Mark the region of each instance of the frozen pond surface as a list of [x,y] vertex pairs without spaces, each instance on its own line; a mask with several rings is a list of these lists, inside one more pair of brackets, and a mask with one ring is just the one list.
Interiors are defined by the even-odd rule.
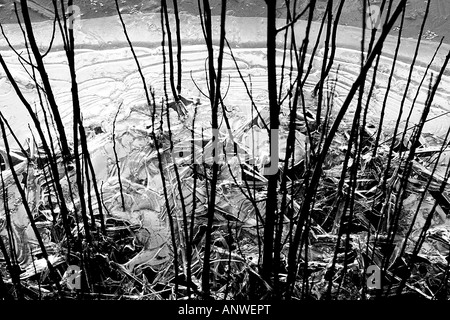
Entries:
[[[131,271],[139,264],[152,262],[158,253],[161,259],[158,265],[170,261],[168,228],[158,214],[163,213],[162,190],[170,190],[173,202],[177,204],[174,177],[168,175],[169,187],[163,188],[154,144],[147,130],[151,121],[145,110],[146,100],[141,80],[117,15],[94,19],[82,19],[75,31],[77,80],[84,124],[88,129],[90,153],[98,182],[105,183],[105,202],[111,213],[107,218],[128,221],[132,224],[145,226],[140,235],[145,250],[124,265]],[[267,114],[268,101],[267,86],[266,23],[264,18],[228,16],[226,29],[231,51],[227,48],[224,57],[222,91],[229,114],[231,125],[241,142],[250,140],[253,134],[262,137],[261,145],[267,146],[268,141],[253,123],[251,102],[241,76],[250,88],[255,104]],[[199,19],[194,15],[185,13],[181,15],[182,35],[182,96],[201,99],[195,131],[210,134],[210,109],[207,98],[200,91],[207,92],[206,58],[207,54]],[[160,17],[158,13],[134,13],[123,16],[148,86],[155,90],[158,101],[164,96],[164,72]],[[334,67],[324,89],[328,91],[335,85],[334,112],[340,108],[359,72],[361,28],[341,26],[336,37],[337,49]],[[58,33],[52,50],[45,58],[45,63],[69,139],[72,131],[72,97],[68,66]],[[388,99],[383,131],[390,132],[397,117],[407,80],[416,40],[404,38],[396,65]],[[412,74],[411,85],[406,95],[404,118],[413,110],[410,125],[418,122],[427,97],[428,80],[419,88],[425,70],[437,46],[436,42],[424,41]],[[224,212],[242,220],[243,225],[252,228],[258,225],[250,206],[236,186],[231,186],[231,172],[239,167],[235,161],[229,168],[221,167],[221,191],[216,204]],[[29,128],[30,118],[5,75],[5,71],[0,69],[0,110],[6,117],[21,142],[30,138]],[[393,35],[386,40],[380,62],[377,80],[368,111],[368,123],[377,126],[393,62],[392,58],[397,40]],[[450,77],[446,71],[434,100],[424,134],[442,137],[447,132],[450,121]],[[3,38],[0,38],[0,51],[26,98],[39,110],[39,102],[33,82]],[[315,99],[310,93],[319,80],[324,46],[323,38],[314,57],[308,54],[306,64],[313,59],[312,68],[304,87],[306,108],[314,109]],[[170,112],[175,147],[190,145],[191,129],[174,112]],[[35,24],[34,29],[41,51],[46,52],[52,30],[51,22],[43,21]],[[180,165],[182,197],[187,200],[192,193],[192,173],[189,165]],[[5,32],[18,52],[26,53],[20,31],[15,25],[5,25]],[[128,201],[122,208],[118,204],[117,166],[115,161],[119,163]],[[426,78],[438,72],[450,47],[443,44]],[[305,157],[306,149],[297,148],[305,145],[306,135],[298,131],[294,161]],[[13,217],[15,223],[25,229],[29,224],[23,208],[19,206]],[[278,39],[277,65],[278,83],[281,84],[283,55],[281,35]],[[305,22],[300,20],[296,26],[296,40],[299,45],[304,37]],[[208,190],[203,186],[197,186],[201,205],[206,204]],[[216,16],[213,22],[214,45],[218,44],[219,24]],[[115,140],[111,139],[112,127],[118,106],[122,106],[118,115]],[[112,141],[118,141],[117,160],[113,160]],[[312,39],[317,33],[320,25],[315,21],[312,26]],[[281,109],[286,113],[279,118],[286,124],[287,103]],[[348,119],[344,119],[341,135],[349,126]],[[285,93],[289,86],[286,77],[281,88]],[[258,177],[263,184],[267,180],[261,171]],[[286,145],[286,128],[280,139]],[[417,92],[418,97],[415,107],[410,107]],[[409,204],[417,203],[417,198],[409,197]],[[38,200],[39,191],[31,190],[32,194]],[[285,76],[290,68],[288,61],[284,71]],[[29,238],[17,236],[25,244]],[[25,236],[33,238],[28,227]],[[257,156],[260,165],[265,155]],[[349,108],[348,115],[352,115],[354,105]],[[168,146],[163,152],[169,158]],[[38,111],[40,119],[44,119],[42,111]],[[169,164],[162,171],[171,171]],[[187,107],[192,116],[192,104]],[[165,249],[155,253],[155,247]],[[445,224],[449,222],[443,213]],[[187,155],[183,160],[190,163]],[[279,27],[284,20],[278,20]],[[246,149],[250,144],[242,144]],[[293,65],[294,76],[297,71]]]
[[[135,62],[127,45],[117,16],[83,20],[75,29],[77,78],[81,100],[82,111],[86,126],[103,126],[107,131],[119,104],[123,100],[124,110],[145,104],[145,97]],[[236,59],[235,63],[227,48],[224,63],[223,91],[227,93],[225,103],[238,115],[245,117],[250,115],[251,103],[236,67],[237,62],[241,73],[247,81],[251,78],[253,98],[259,106],[267,106],[267,87],[265,39],[265,18],[231,17],[227,21],[227,36]],[[158,97],[163,97],[163,60],[161,42],[161,28],[158,14],[146,14],[125,15],[124,19],[148,84],[156,91]],[[205,69],[207,53],[203,44],[203,36],[198,18],[192,15],[182,15],[182,65],[183,71],[182,94],[187,97],[199,97],[205,100],[197,88],[207,92]],[[359,28],[341,26],[336,40],[338,46],[334,70],[339,64],[339,74],[336,86],[336,105],[342,102],[359,71],[359,44],[361,33]],[[71,123],[71,103],[70,80],[65,54],[61,49],[61,41],[57,33],[53,51],[44,59],[64,121]],[[396,118],[409,70],[411,57],[416,41],[411,39],[403,39],[399,59],[396,65],[387,105],[386,126],[390,125]],[[4,71],[0,69],[0,108],[17,132],[22,141],[29,136],[26,111],[5,76]],[[396,37],[389,37],[386,43],[377,78],[378,82],[373,94],[369,116],[375,123],[379,114],[392,64],[392,56],[396,41]],[[3,37],[0,41],[0,50],[27,98],[38,102],[33,83],[13,52],[8,49]],[[406,101],[405,117],[408,112],[423,75],[437,44],[429,41],[424,41],[421,47],[417,65],[414,70]],[[435,99],[429,119],[450,111],[450,80],[448,73],[443,78]],[[450,115],[444,115],[425,124],[425,132],[440,136],[444,136],[450,122]],[[311,73],[306,83],[305,91],[309,93],[320,77],[321,57],[324,51],[322,41],[313,63]],[[46,21],[35,24],[35,31],[40,48],[45,51],[51,33],[51,22]],[[411,122],[417,123],[427,96],[428,79],[420,89]],[[18,50],[24,45],[16,25],[6,25],[5,31],[11,41]],[[437,73],[449,46],[443,45],[432,67],[432,72]],[[297,43],[303,39],[304,21],[299,21],[297,28]],[[216,16],[213,27],[216,44],[219,38],[219,22]],[[312,33],[316,35],[319,24],[313,23]],[[282,52],[280,47],[277,66],[281,66]],[[330,78],[336,77],[332,71]],[[278,73],[281,80],[281,67]],[[280,44],[283,37],[278,38]]]

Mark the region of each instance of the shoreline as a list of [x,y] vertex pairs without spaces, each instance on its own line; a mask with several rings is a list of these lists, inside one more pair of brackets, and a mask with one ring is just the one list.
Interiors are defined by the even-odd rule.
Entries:
[[[78,28],[75,24],[75,43],[78,50],[105,50],[128,47],[118,16],[109,16],[104,18],[81,19]],[[265,48],[266,18],[229,16],[227,20],[226,36],[231,46],[237,48]],[[153,48],[161,46],[161,30],[159,14],[151,13],[141,14],[123,15],[127,30],[134,47],[149,47]],[[188,15],[180,15],[181,31],[181,37],[183,45],[203,45],[204,41],[200,24],[196,16]],[[356,27],[339,25],[336,40],[337,48],[346,48],[359,51],[362,34],[360,28]],[[46,48],[50,40],[49,36],[40,37],[40,35],[52,35],[52,23],[48,21],[34,23],[35,36],[39,47]],[[422,39],[418,57],[418,63],[427,64],[439,44],[438,42]],[[5,33],[14,47],[18,50],[26,48],[18,25],[4,25]],[[402,38],[399,55],[400,60],[406,62],[411,61],[411,56],[415,49],[418,39],[408,38]],[[383,50],[383,55],[391,57],[397,42],[397,36],[388,35]],[[213,43],[218,46],[220,31],[220,17],[213,16]],[[306,21],[299,20],[296,25],[296,39],[298,46],[303,39]],[[52,52],[63,50],[63,45],[58,28],[52,48]],[[443,52],[450,51],[450,44],[443,43],[437,57],[437,65],[444,60]],[[311,27],[312,39],[316,39],[320,23],[313,21]],[[2,38],[0,42],[0,51],[10,51],[6,41]],[[281,48],[282,38],[281,33],[277,40],[277,45]],[[174,27],[174,15],[170,14],[170,24]],[[277,19],[277,25],[282,26],[285,19]],[[172,35],[173,47],[176,43],[176,38]],[[323,47],[322,40],[318,49]],[[310,41],[309,49],[314,43]],[[322,33],[321,40],[325,38]]]

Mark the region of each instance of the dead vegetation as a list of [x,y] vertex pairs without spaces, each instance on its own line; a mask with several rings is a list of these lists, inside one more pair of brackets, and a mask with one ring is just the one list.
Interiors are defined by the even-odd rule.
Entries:
[[[54,20],[64,38],[68,64],[72,74],[73,141],[68,140],[45,76],[42,53],[33,49],[32,24],[24,15],[23,20],[30,49],[21,59],[30,66],[45,118],[40,120],[21,92],[1,55],[0,62],[14,88],[34,119],[35,133],[26,145],[16,140],[21,150],[11,150],[8,139],[15,139],[14,130],[0,113],[3,142],[2,188],[0,291],[2,299],[120,299],[143,300],[185,299],[373,299],[410,293],[428,299],[447,299],[450,244],[450,232],[447,214],[450,209],[449,170],[449,137],[428,136],[422,132],[450,55],[446,57],[438,75],[425,71],[421,85],[429,88],[421,120],[414,124],[401,121],[408,86],[404,91],[398,118],[393,129],[384,129],[382,113],[380,122],[367,117],[383,42],[399,16],[405,18],[406,1],[400,1],[396,8],[387,0],[380,4],[387,17],[380,34],[372,33],[368,49],[362,43],[360,72],[342,103],[335,105],[333,87],[339,80],[339,68],[334,62],[336,29],[343,1],[329,1],[322,22],[327,51],[322,62],[322,77],[311,93],[303,89],[312,63],[305,56],[320,40],[308,38],[316,0],[299,13],[297,1],[286,1],[286,26],[278,29],[268,1],[267,34],[268,106],[252,105],[252,116],[246,119],[235,118],[223,101],[221,72],[223,55],[226,50],[233,58],[232,49],[226,42],[226,0],[222,5],[220,45],[213,47],[209,1],[198,2],[209,59],[206,68],[210,85],[203,101],[192,101],[182,97],[180,25],[170,26],[165,1],[161,1],[161,21],[164,56],[165,96],[158,98],[146,82],[116,1],[117,11],[140,75],[147,104],[124,112],[119,101],[111,131],[84,127],[75,74],[75,45],[72,30],[65,25],[64,2]],[[284,92],[276,71],[275,37],[284,38],[282,82],[289,84]],[[309,20],[305,40],[296,44],[293,26],[299,18]],[[368,271],[379,270],[381,277],[375,288],[368,285]],[[75,288],[74,275],[67,271],[69,266],[78,266],[80,286]],[[177,58],[174,53],[172,32],[177,35]],[[251,88],[251,79],[242,78],[243,85]],[[416,50],[407,84],[414,70]],[[21,0],[22,12],[26,12],[26,0]]]

